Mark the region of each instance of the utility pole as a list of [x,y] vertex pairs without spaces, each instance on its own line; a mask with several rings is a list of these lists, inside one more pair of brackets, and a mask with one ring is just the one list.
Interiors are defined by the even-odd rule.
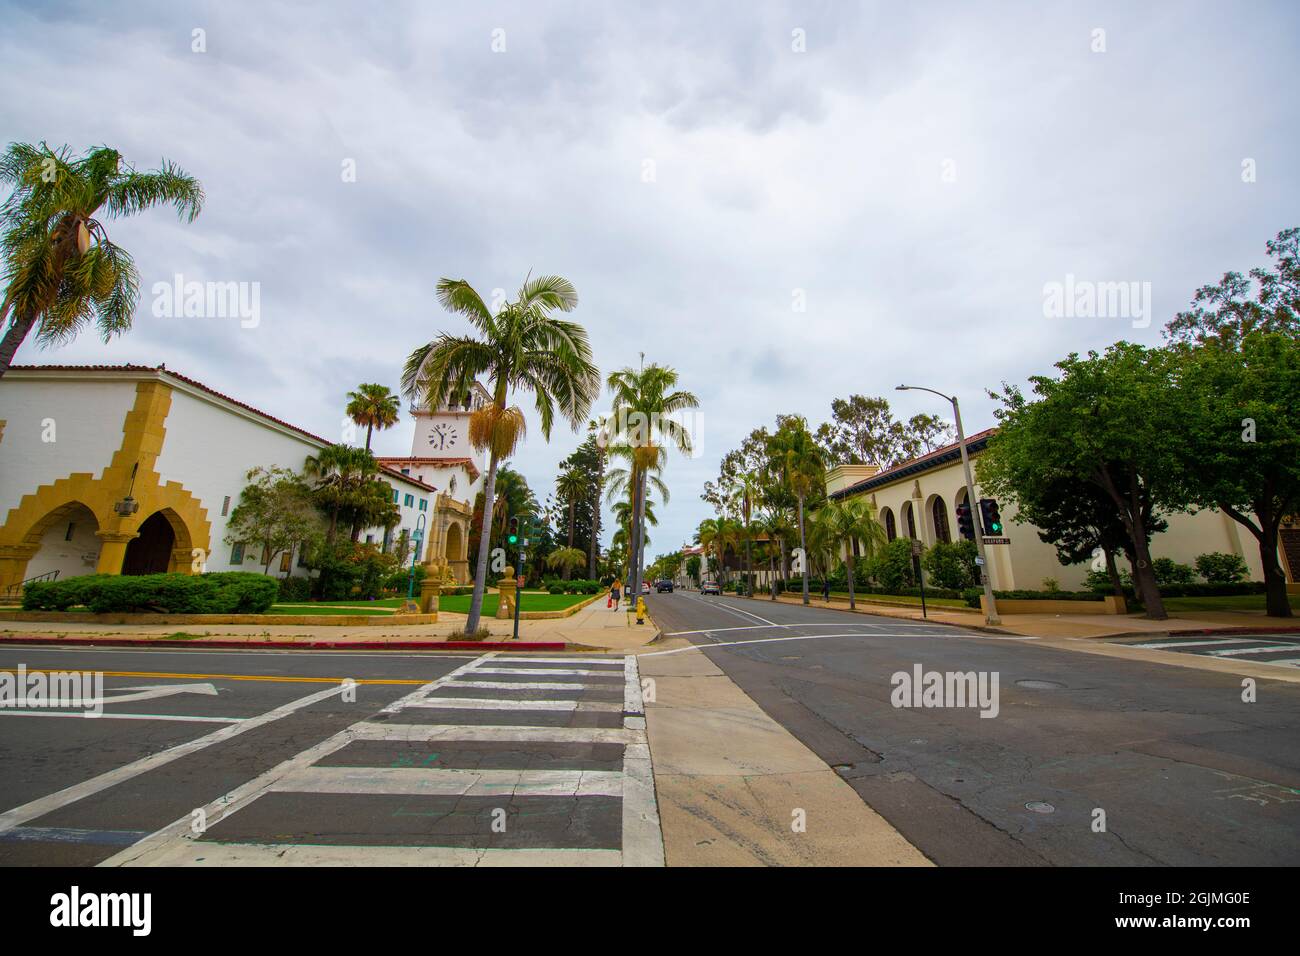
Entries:
[[[976,499],[958,400],[956,396],[949,396],[930,388],[917,386],[899,385],[895,390],[922,390],[938,395],[950,402],[953,408],[961,459],[963,465],[968,504],[974,509]],[[983,539],[984,531],[982,526],[977,529],[976,540],[980,569],[980,574],[987,608],[986,623],[990,625],[997,625],[1001,623],[996,606]]]

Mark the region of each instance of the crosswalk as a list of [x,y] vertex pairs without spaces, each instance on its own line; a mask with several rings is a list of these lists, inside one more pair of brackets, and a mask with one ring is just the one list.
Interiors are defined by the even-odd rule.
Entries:
[[1169,651],[1289,667],[1300,667],[1300,634],[1267,634],[1256,637],[1208,636],[1163,637],[1159,640],[1149,641],[1127,639],[1111,642],[1142,649]]
[[295,756],[107,860],[104,865],[484,865],[661,866],[665,860],[636,657],[542,657],[488,653],[470,661]]

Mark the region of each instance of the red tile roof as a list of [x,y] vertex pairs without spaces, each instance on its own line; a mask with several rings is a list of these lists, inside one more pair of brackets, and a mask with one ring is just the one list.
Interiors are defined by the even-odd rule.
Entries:
[[[938,464],[939,460],[959,450],[959,443],[952,443],[895,465],[888,469],[862,479],[835,493],[833,497],[839,497],[854,493],[867,487],[876,488],[889,484],[895,479],[926,470],[927,464]],[[983,443],[996,432],[998,428],[993,427],[965,437],[969,452],[973,449],[969,447],[978,442]]]
[[[276,424],[286,428],[324,446],[336,444],[269,414],[184,375],[168,369],[163,364],[157,367],[127,364],[119,365],[52,365],[15,365],[10,367],[9,372],[103,372],[129,374],[152,373],[173,378]],[[377,459],[382,469],[392,476],[431,491],[437,491],[435,487],[383,466],[386,459]]]
[[469,457],[450,458],[394,456],[386,456],[376,459],[383,465],[426,465],[437,468],[450,467],[464,467],[470,472],[472,479],[477,479],[480,473],[476,463]]

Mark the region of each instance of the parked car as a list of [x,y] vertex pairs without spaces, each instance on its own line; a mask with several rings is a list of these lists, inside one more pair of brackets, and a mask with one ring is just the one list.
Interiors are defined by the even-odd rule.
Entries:
[[650,587],[648,582],[642,580],[641,584],[642,594],[650,594]]
[[674,583],[670,580],[664,579],[656,582],[656,591],[659,593],[667,592],[672,593],[674,589]]
[[700,591],[701,595],[706,595],[711,594],[720,596],[722,592],[719,584],[715,581],[706,581],[701,584]]

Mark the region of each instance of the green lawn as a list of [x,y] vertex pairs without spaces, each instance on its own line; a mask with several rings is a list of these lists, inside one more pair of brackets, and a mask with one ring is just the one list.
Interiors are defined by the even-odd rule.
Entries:
[[[1172,611],[1258,611],[1263,612],[1266,608],[1266,595],[1262,594],[1204,597],[1172,597],[1163,599],[1166,609]],[[1296,602],[1292,596],[1290,600],[1293,612],[1296,608]]]
[[[554,595],[544,592],[532,592],[524,591],[519,609],[524,612],[531,611],[555,611],[567,609],[588,599],[591,595]],[[440,598],[439,609],[450,613],[467,614],[472,594],[445,596]],[[498,606],[498,594],[485,594],[483,600],[482,615],[489,617],[494,616]]]

